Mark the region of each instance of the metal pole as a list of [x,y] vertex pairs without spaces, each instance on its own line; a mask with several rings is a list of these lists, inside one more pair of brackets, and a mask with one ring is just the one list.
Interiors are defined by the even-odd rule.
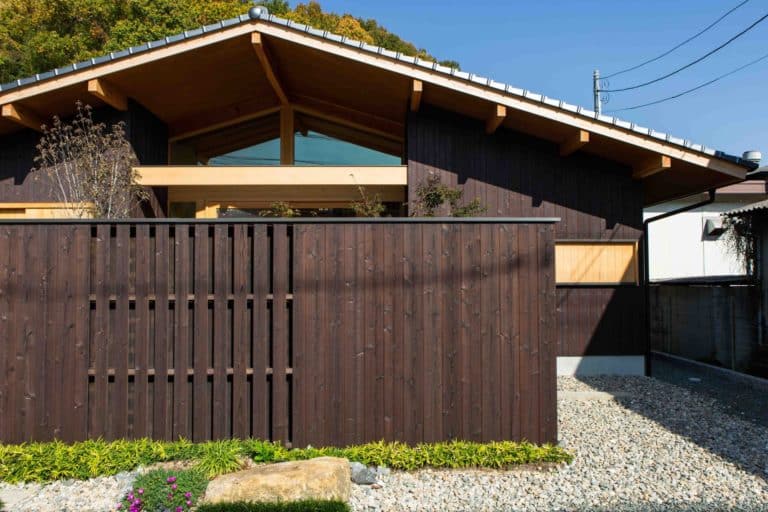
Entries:
[[595,69],[593,73],[593,82],[594,104],[594,110],[599,116],[601,113],[600,88],[600,73],[598,69]]

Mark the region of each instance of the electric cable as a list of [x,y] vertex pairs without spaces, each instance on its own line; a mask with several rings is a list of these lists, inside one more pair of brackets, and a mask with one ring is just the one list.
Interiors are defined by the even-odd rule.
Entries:
[[768,19],[768,13],[767,13],[754,22],[748,27],[737,34],[721,45],[695,60],[678,69],[656,79],[632,86],[618,89],[610,89],[600,90],[601,93],[611,93],[620,92],[637,89],[643,87],[656,83],[672,76],[702,61],[725,47],[754,28],[759,24]]
[[608,111],[610,113],[633,110],[659,104],[670,100],[675,99],[703,88],[731,75],[760,62],[768,58],[768,53],[759,58],[717,77],[709,81],[682,92],[662,99],[647,103],[630,107],[621,108]]
[[640,68],[646,65],[654,62],[670,54],[681,47],[697,38],[705,33],[718,24],[735,11],[749,2],[751,0],[745,0],[740,3],[731,9],[705,28],[667,51],[655,57],[629,68],[604,76],[603,79],[608,79]]

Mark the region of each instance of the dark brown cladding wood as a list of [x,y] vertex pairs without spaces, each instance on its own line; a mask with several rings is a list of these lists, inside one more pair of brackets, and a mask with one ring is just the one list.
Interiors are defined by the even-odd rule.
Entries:
[[303,445],[341,445],[383,439],[416,442],[452,439],[556,441],[553,224],[420,222],[380,223],[154,223],[137,221],[128,223],[0,223],[0,375],[0,442],[134,438],[176,439],[180,435],[196,440],[256,437]]
[[[294,390],[293,442],[298,445],[351,444],[381,439],[413,442],[457,438],[469,440],[528,439],[537,443],[556,439],[554,301],[552,225],[466,224],[365,224],[303,225],[294,226]],[[502,285],[514,281],[525,287],[526,295],[510,296]],[[522,403],[511,399],[523,395]]]
[[[410,114],[407,128],[408,200],[414,201],[418,186],[431,174],[438,175],[445,184],[462,187],[466,201],[478,198],[487,208],[485,216],[559,217],[561,221],[555,225],[556,238],[564,240],[642,240],[642,183],[631,178],[631,168],[578,151],[567,157],[560,156],[558,145],[503,128],[490,135],[486,134],[483,122],[423,105],[419,112]],[[606,286],[575,289],[558,289],[557,313],[558,356],[645,354],[642,287],[629,288]]]

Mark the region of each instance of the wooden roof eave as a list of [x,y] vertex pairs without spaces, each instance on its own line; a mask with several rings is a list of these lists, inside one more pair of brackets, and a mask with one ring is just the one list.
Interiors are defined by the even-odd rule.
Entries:
[[8,91],[0,94],[0,105],[17,104],[24,99],[64,87],[81,84],[86,88],[89,81],[96,79],[107,79],[110,75],[129,68],[152,62],[234,38],[252,34],[256,32],[334,55],[338,57],[372,66],[419,81],[426,86],[443,87],[462,94],[511,110],[530,114],[580,130],[619,141],[661,156],[711,170],[739,180],[744,179],[747,170],[736,163],[648,136],[545,104],[505,93],[480,84],[455,78],[445,73],[385,56],[373,54],[349,45],[315,36],[261,20],[255,20],[223,30],[183,41],[131,56]]

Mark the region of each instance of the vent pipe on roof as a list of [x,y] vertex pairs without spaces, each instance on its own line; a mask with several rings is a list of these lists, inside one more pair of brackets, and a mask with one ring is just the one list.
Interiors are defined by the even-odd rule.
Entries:
[[758,151],[751,150],[749,151],[745,151],[742,156],[743,160],[745,160],[759,165],[762,158],[762,154]]

